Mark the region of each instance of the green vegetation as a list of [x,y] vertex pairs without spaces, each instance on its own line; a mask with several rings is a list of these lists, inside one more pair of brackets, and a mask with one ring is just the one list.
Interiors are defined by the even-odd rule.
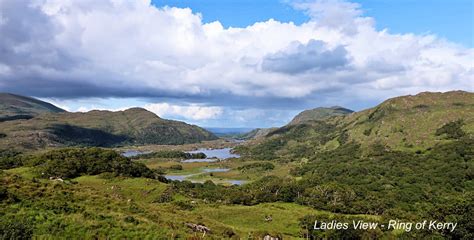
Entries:
[[269,162],[258,162],[254,163],[248,164],[238,167],[238,170],[243,171],[267,171],[272,170],[275,168],[274,164],[273,164]]
[[[66,148],[49,151],[24,153],[5,147],[0,155],[0,202],[0,238],[54,238],[171,239],[202,239],[204,234],[195,227],[203,226],[212,230],[205,233],[205,239],[261,239],[266,235],[282,237],[286,239],[473,239],[474,179],[474,116],[471,110],[474,105],[473,94],[464,92],[428,93],[391,99],[374,108],[352,114],[314,119],[272,130],[264,137],[252,140],[236,148],[241,158],[215,162],[180,163],[180,159],[206,157],[186,154],[189,149],[154,146],[154,152],[129,159],[111,150],[96,148]],[[373,230],[313,230],[315,221],[339,221],[348,222],[361,220],[387,224],[390,219],[413,222],[428,220],[459,223],[455,230],[417,230],[411,231],[379,229]],[[109,128],[74,125],[67,121],[63,123],[87,129],[96,129],[119,136],[133,136],[131,132],[125,133],[113,130],[123,121],[119,120]],[[168,181],[160,175],[164,173],[190,175],[189,179],[203,182]],[[245,185],[218,184],[230,179],[247,180]],[[99,135],[85,132],[81,138],[94,140]],[[57,118],[53,115],[36,117],[25,122],[34,122],[38,119]],[[218,168],[226,171],[204,172],[203,170]],[[110,113],[94,111],[98,118]],[[140,116],[141,110],[132,110],[137,112],[126,116]],[[7,126],[17,121],[7,121],[0,124]],[[145,121],[133,126],[147,126]]]
[[285,126],[269,133],[265,139],[258,142],[260,144],[248,144],[235,149],[242,154],[252,159],[269,160],[281,159],[286,160],[296,160],[307,157],[329,150],[333,150],[342,144],[353,141],[360,145],[363,152],[369,151],[369,147],[379,143],[395,150],[414,152],[434,147],[438,143],[445,142],[465,136],[472,136],[474,132],[474,114],[470,110],[474,105],[474,94],[466,92],[458,91],[459,92],[435,93],[423,93],[413,96],[400,97],[388,100],[374,108],[343,116],[338,116],[321,120],[308,121],[300,124],[294,124]]
[[93,111],[85,113],[67,113],[47,114],[39,115],[27,121],[20,120],[0,122],[0,128],[6,136],[0,139],[0,145],[20,149],[31,149],[46,148],[50,146],[99,146],[106,147],[135,144],[176,144],[195,143],[200,141],[218,139],[213,134],[199,127],[181,122],[162,119],[152,113],[140,108],[134,108],[119,112],[99,111]]
[[245,140],[262,138],[272,131],[278,129],[276,128],[258,128],[249,132],[240,134],[236,134],[229,136],[225,136],[227,137],[231,137],[237,139]]
[[289,125],[300,124],[312,121],[319,120],[324,120],[331,117],[338,116],[343,116],[352,113],[353,111],[342,107],[336,106],[328,108],[321,107],[309,110],[306,110],[300,113],[292,119],[292,120],[289,124]]
[[95,175],[107,172],[118,176],[139,177],[144,177],[151,178],[155,177],[154,173],[144,165],[141,163],[133,162],[129,159],[122,156],[116,152],[111,150],[104,150],[99,148],[77,149],[70,148],[68,149],[54,150],[31,158],[29,163],[38,167],[42,176],[48,177],[65,178],[74,178],[83,175]]
[[24,161],[21,156],[21,153],[17,151],[8,149],[0,150],[0,169],[8,169],[18,167],[23,165],[23,161]]
[[182,151],[170,150],[161,150],[163,151],[159,151],[143,154],[133,157],[135,159],[148,159],[157,158],[176,159],[204,159],[208,157],[203,153],[190,153]]
[[49,103],[45,102],[32,98],[17,95],[6,93],[0,93],[0,122],[15,120],[20,119],[30,119],[38,115],[48,113],[56,113],[65,112],[64,110],[57,107]]
[[178,164],[174,164],[176,165],[171,165],[169,168],[169,169],[174,170],[178,170],[179,171],[183,170],[183,166]]
[[448,139],[458,139],[465,136],[466,134],[461,128],[464,124],[462,120],[458,120],[456,121],[450,122],[442,126],[441,128],[437,129],[436,134],[438,136],[445,134]]

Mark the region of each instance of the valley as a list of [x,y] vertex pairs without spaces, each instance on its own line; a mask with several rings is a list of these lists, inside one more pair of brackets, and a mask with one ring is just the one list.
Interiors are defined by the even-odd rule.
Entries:
[[[218,138],[196,126],[171,122],[176,127],[169,136],[165,126],[146,133],[139,130],[128,132],[125,136],[144,136],[148,139],[163,139],[163,135],[177,139],[154,142],[125,141],[108,145],[97,144],[103,135],[78,134],[66,142],[62,140],[71,137],[69,133],[55,132],[55,137],[36,136],[45,143],[11,148],[14,136],[20,136],[18,143],[22,143],[24,136],[40,131],[51,122],[62,122],[94,131],[116,134],[150,122],[166,124],[171,123],[143,110],[135,109],[118,112],[66,113],[43,113],[28,119],[12,119],[0,123],[7,139],[0,142],[0,232],[5,236],[45,238],[60,235],[66,238],[237,239],[263,239],[266,235],[283,239],[337,239],[341,238],[364,239],[425,238],[458,239],[472,236],[472,212],[474,193],[473,177],[474,151],[474,94],[467,92],[450,92],[446,93],[427,93],[390,99],[371,109],[355,112],[338,107],[318,108],[303,112],[287,125],[278,128],[262,129],[239,135],[246,139]],[[456,229],[450,232],[440,229],[406,231],[402,229],[372,228],[350,228],[343,230],[314,228],[315,222],[367,222],[378,226],[387,225],[391,221],[418,222],[426,219],[438,222],[457,221]],[[203,140],[181,141],[189,133],[175,134],[189,129],[202,132]],[[112,117],[123,116],[112,124],[106,120]]]

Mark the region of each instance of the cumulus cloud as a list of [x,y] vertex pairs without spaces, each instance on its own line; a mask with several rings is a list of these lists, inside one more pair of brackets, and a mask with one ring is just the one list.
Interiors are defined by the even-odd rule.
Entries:
[[223,109],[219,107],[211,106],[206,106],[190,105],[188,106],[174,105],[166,103],[156,103],[152,104],[148,104],[143,107],[159,116],[166,117],[173,117],[196,120],[204,120],[213,119],[219,116],[223,113]]
[[[35,96],[60,98],[113,97],[119,98],[136,97],[149,98],[152,103],[158,98],[184,102],[179,105],[156,105],[157,112],[167,109],[175,114],[194,114],[200,119],[220,116],[217,109],[207,106],[222,107],[257,108],[269,105],[295,109],[318,106],[335,96],[341,101],[350,102],[355,98],[367,103],[381,100],[391,96],[416,93],[420,91],[442,91],[455,89],[474,90],[473,50],[430,35],[395,34],[386,29],[379,31],[374,26],[375,20],[365,16],[359,4],[341,0],[292,1],[292,6],[308,14],[311,20],[300,25],[269,20],[241,28],[224,28],[219,22],[203,23],[201,15],[187,8],[156,7],[148,0],[127,1],[123,0],[85,1],[63,0],[0,0],[0,90]],[[196,104],[187,106],[185,102]]]
[[271,71],[292,74],[302,73],[311,70],[319,71],[332,70],[336,70],[346,66],[349,62],[347,58],[347,52],[343,46],[338,46],[333,49],[327,49],[322,41],[310,40],[306,45],[296,42],[292,44],[286,49],[277,53],[268,55],[263,60],[262,65],[262,69],[266,71]]

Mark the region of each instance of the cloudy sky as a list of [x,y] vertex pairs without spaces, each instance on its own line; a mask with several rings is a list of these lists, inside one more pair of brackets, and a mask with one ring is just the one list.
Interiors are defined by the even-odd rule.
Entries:
[[283,125],[301,110],[314,107],[339,105],[358,110],[373,106],[390,97],[417,93],[423,91],[474,90],[474,69],[473,4],[471,0],[433,1],[405,0],[398,1],[380,0],[345,1],[341,0],[264,0],[260,1],[240,0],[154,0],[0,0],[0,91],[34,96],[54,103],[70,111],[87,111],[93,109],[119,110],[134,106],[143,107],[165,118],[177,119],[208,127],[263,127]]

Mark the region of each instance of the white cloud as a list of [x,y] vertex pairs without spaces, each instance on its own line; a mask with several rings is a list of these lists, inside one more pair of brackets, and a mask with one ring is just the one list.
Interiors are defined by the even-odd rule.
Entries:
[[186,106],[174,105],[166,103],[155,103],[153,104],[148,104],[144,106],[144,108],[156,114],[161,117],[175,117],[187,119],[198,120],[206,120],[213,119],[219,116],[223,113],[223,109],[221,107],[209,106],[204,106],[192,105]]
[[199,120],[220,117],[223,106],[230,105],[243,108],[252,108],[263,99],[274,104],[274,108],[287,99],[304,102],[323,102],[336,97],[350,103],[354,97],[364,101],[376,102],[391,96],[416,93],[420,91],[442,91],[455,89],[474,90],[474,50],[440,39],[433,35],[394,34],[387,30],[378,31],[374,26],[375,19],[364,16],[359,4],[338,0],[295,1],[292,6],[310,15],[311,20],[300,25],[270,20],[242,28],[224,28],[219,22],[203,23],[201,16],[186,8],[155,7],[147,0],[128,1],[124,0],[85,1],[63,0],[24,0],[12,1],[0,0],[0,49],[12,49],[0,57],[0,90],[17,92],[37,96],[66,98],[79,97],[165,97],[204,104],[185,105],[153,104],[147,106],[160,115],[172,114]]

